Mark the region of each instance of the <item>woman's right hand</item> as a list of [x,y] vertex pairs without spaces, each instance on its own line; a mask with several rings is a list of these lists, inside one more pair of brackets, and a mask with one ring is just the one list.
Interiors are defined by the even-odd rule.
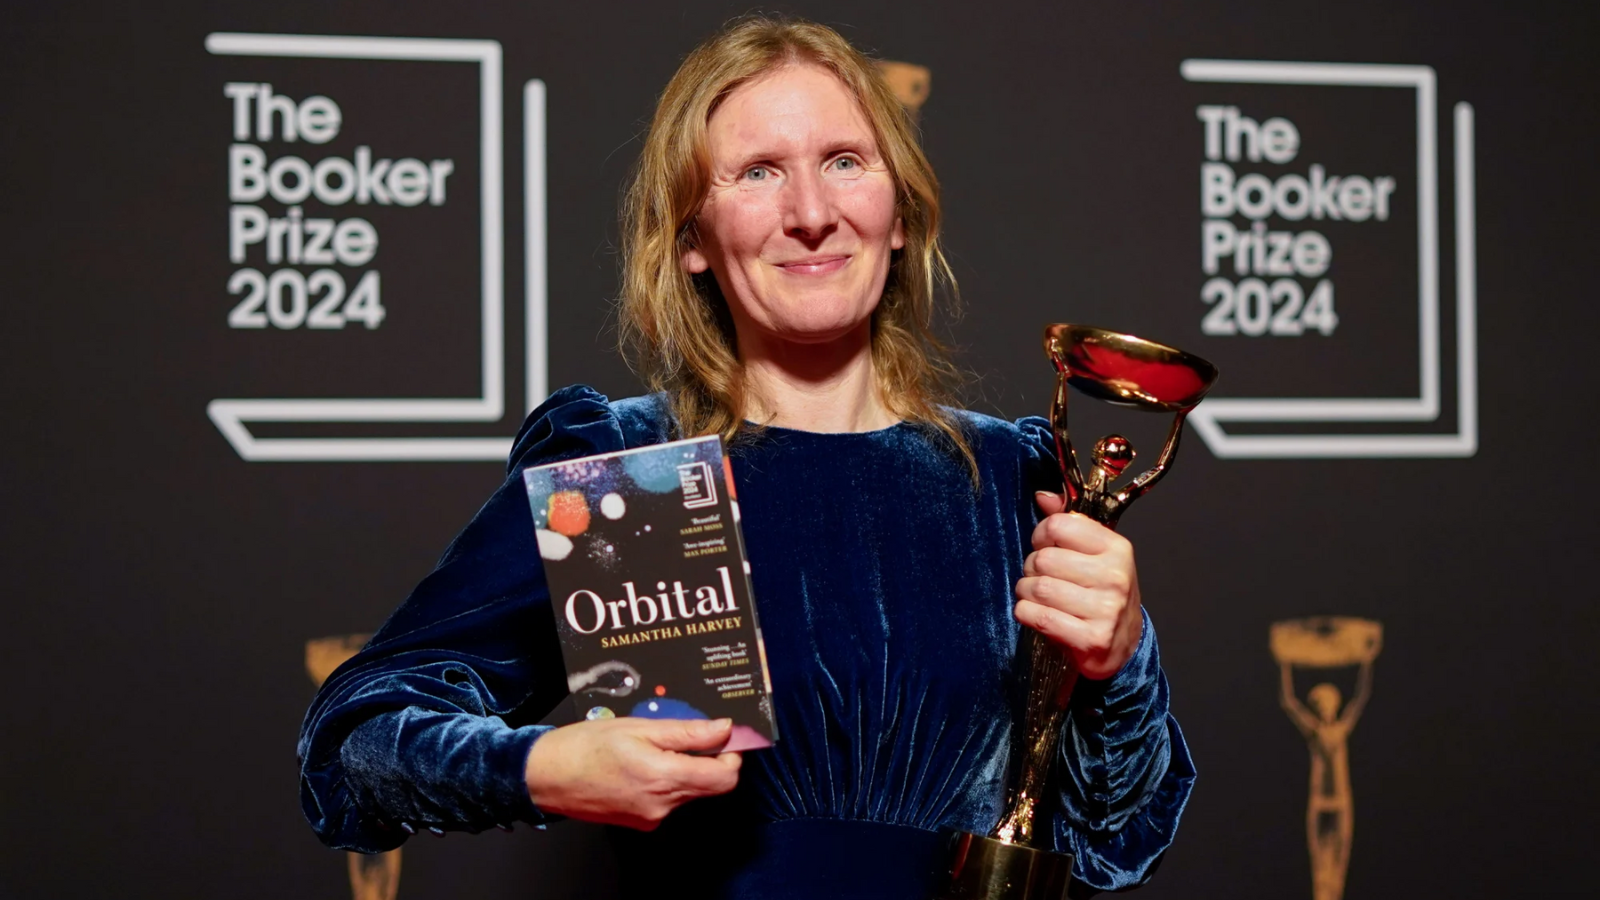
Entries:
[[585,821],[626,826],[645,831],[653,831],[674,808],[694,798],[726,793],[736,787],[742,755],[732,752],[700,757],[683,751],[712,750],[729,742],[732,720],[660,720],[626,717],[575,723],[552,730],[535,741],[525,766],[525,779],[532,802],[543,811]]

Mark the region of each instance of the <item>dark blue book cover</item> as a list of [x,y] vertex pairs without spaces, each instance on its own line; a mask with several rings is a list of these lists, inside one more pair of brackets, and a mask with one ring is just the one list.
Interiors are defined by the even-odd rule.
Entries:
[[581,715],[591,719],[624,716],[676,719],[731,718],[735,729],[725,751],[768,747],[777,737],[771,706],[770,680],[750,583],[733,480],[719,437],[710,436],[525,469],[524,478],[574,701]]

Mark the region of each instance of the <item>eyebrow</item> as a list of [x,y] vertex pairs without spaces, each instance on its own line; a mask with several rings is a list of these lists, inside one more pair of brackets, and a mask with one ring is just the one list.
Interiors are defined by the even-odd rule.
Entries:
[[825,158],[834,156],[844,152],[849,152],[864,156],[876,155],[876,148],[875,143],[869,135],[864,143],[852,140],[842,140],[830,145],[824,154]]

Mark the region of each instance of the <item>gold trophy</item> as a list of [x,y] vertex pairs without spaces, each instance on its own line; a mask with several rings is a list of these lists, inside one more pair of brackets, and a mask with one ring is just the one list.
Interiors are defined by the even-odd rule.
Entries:
[[[1341,900],[1353,839],[1353,796],[1349,770],[1348,739],[1370,696],[1373,664],[1382,646],[1382,626],[1378,621],[1349,617],[1316,617],[1275,622],[1270,628],[1270,649],[1280,668],[1280,703],[1308,743],[1311,764],[1306,829],[1311,862],[1314,900]],[[1359,665],[1354,696],[1345,703],[1337,686],[1325,680],[1310,689],[1304,702],[1294,689],[1293,668],[1329,670]]]
[[[1044,345],[1058,374],[1050,418],[1063,477],[1067,507],[1114,529],[1122,513],[1167,473],[1177,452],[1184,420],[1215,382],[1218,372],[1212,364],[1192,354],[1130,335],[1080,325],[1058,324],[1046,327]],[[1026,693],[1022,724],[1013,737],[1011,779],[1000,823],[986,836],[962,831],[954,835],[948,872],[940,900],[1062,900],[1071,881],[1073,855],[1050,850],[1051,836],[1034,831],[1039,805],[1053,796],[1050,776],[1068,704],[1077,676],[1069,653],[1031,630],[1025,630],[1021,647]],[[1093,468],[1086,478],[1081,471],[1068,432],[1068,385],[1102,401],[1145,411],[1176,414],[1155,466],[1118,489],[1113,485],[1135,457],[1131,442],[1117,433],[1101,438],[1092,449]]]

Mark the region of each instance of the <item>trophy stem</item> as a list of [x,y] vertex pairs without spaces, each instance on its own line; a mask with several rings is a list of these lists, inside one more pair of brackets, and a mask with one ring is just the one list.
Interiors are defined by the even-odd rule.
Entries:
[[1007,797],[1004,813],[990,836],[1004,843],[1034,844],[1035,822],[1039,804],[1048,801],[1045,797],[1050,772],[1071,694],[1078,675],[1070,655],[1062,648],[1035,632],[1030,631],[1023,637],[1029,644],[1025,674],[1027,694],[1023,714],[1023,734],[1016,748],[1016,775]]

